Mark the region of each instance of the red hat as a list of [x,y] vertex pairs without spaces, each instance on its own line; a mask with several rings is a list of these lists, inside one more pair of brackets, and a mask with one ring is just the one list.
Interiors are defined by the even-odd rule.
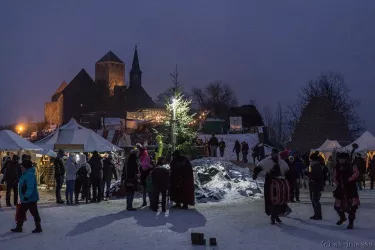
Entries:
[[289,156],[290,152],[291,151],[285,150],[287,151],[283,151],[279,153],[280,158],[283,159],[287,158]]

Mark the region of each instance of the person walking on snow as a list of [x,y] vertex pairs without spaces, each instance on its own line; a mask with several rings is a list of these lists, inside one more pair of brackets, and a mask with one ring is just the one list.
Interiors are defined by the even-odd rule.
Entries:
[[367,172],[369,174],[370,178],[370,187],[372,190],[374,186],[375,176],[375,155],[370,162]]
[[289,168],[286,162],[280,158],[278,149],[274,148],[270,156],[262,160],[258,164],[254,169],[253,176],[253,180],[256,180],[260,173],[264,173],[265,175],[264,191],[265,211],[267,215],[271,216],[271,224],[274,226],[275,222],[282,223],[279,217],[282,212],[283,207],[288,208],[287,204],[289,200],[290,192],[290,187],[288,182],[285,178],[289,169]]
[[219,142],[217,138],[213,132],[211,139],[210,137],[210,139],[208,143],[210,147],[211,153],[211,157],[217,157],[217,149],[219,145]]
[[192,166],[190,162],[186,157],[181,155],[180,151],[177,150],[172,154],[173,158],[170,164],[170,186],[171,184],[170,190],[171,192],[170,197],[171,201],[176,202],[175,208],[181,208],[181,204],[183,209],[188,209],[188,205],[194,206],[195,202],[195,196],[194,175]]
[[236,153],[237,161],[238,162],[240,161],[239,156],[239,155],[241,151],[241,145],[239,141],[237,140],[236,139],[235,144],[233,149],[233,153],[234,152]]
[[246,163],[248,162],[248,157],[247,159],[249,151],[249,146],[247,142],[243,141],[242,143],[242,147],[240,148],[242,148],[243,162]]
[[75,204],[79,204],[79,195],[82,189],[82,200],[86,199],[86,203],[88,203],[89,193],[88,195],[89,189],[89,177],[91,173],[91,168],[89,164],[87,162],[86,155],[82,154],[80,155],[79,156],[79,161],[77,165],[78,170],[77,170],[76,174],[75,189]]
[[75,155],[71,154],[69,154],[69,157],[65,165],[66,177],[66,192],[65,190],[66,201],[67,205],[73,205],[73,196],[75,189],[75,185],[77,169],[77,165],[75,161]]
[[360,153],[358,153],[355,158],[354,163],[354,164],[357,168],[359,172],[359,176],[357,180],[357,188],[360,190],[362,190],[362,186],[363,184],[363,189],[365,189],[366,169],[366,163],[364,159],[362,157]]
[[139,171],[140,173],[140,181],[142,188],[143,200],[143,202],[142,207],[147,206],[147,191],[146,180],[150,173],[152,169],[151,159],[149,155],[148,156],[148,152],[145,147],[139,144],[137,146],[140,153],[139,155],[140,161]]
[[[109,191],[111,183],[112,178],[114,177],[116,181],[118,180],[116,168],[113,162],[113,158],[112,154],[109,154],[107,158],[103,161],[103,172],[102,191],[102,196],[103,198],[105,193],[105,199],[108,199],[109,197]],[[106,191],[104,194],[105,189],[106,187]]]
[[333,178],[334,166],[335,168],[334,164],[333,157],[331,156],[330,155],[327,162],[328,176],[329,185],[333,186]]
[[310,199],[311,200],[314,211],[314,215],[310,217],[310,219],[317,220],[322,220],[322,213],[320,201],[321,195],[324,188],[324,169],[323,171],[324,166],[321,165],[319,156],[317,153],[313,153],[310,157],[310,165],[309,169],[306,173],[309,179],[309,183]]
[[223,157],[224,157],[224,153],[226,145],[222,137],[220,143],[219,141],[219,146],[220,156]]
[[122,179],[126,188],[126,199],[127,205],[126,210],[130,211],[134,211],[136,210],[133,206],[133,201],[136,188],[137,184],[138,168],[137,150],[132,150],[129,155],[127,160],[124,164],[123,173],[123,177]]
[[19,194],[21,202],[20,204],[19,213],[17,217],[17,223],[16,228],[10,230],[13,232],[19,233],[23,231],[23,224],[26,218],[26,212],[29,210],[34,219],[36,228],[31,233],[42,233],[41,223],[41,219],[38,210],[37,204],[39,197],[35,172],[35,168],[33,165],[29,156],[23,156],[24,159],[21,165],[22,175],[19,181]]
[[288,174],[286,177],[289,182],[291,191],[291,202],[296,202],[294,201],[300,202],[299,197],[300,192],[299,191],[299,185],[300,171],[298,168],[297,161],[296,163],[293,156],[289,156],[289,162],[288,160],[289,169]]
[[151,173],[152,183],[153,188],[152,195],[152,203],[151,208],[154,212],[158,210],[159,198],[161,193],[162,199],[162,203],[161,201],[162,208],[162,212],[166,212],[167,190],[168,192],[169,186],[169,180],[170,174],[168,169],[163,166],[164,164],[164,157],[159,157],[158,161],[156,166]]
[[18,201],[18,183],[21,176],[22,175],[21,166],[18,161],[19,161],[19,157],[17,155],[13,155],[13,156],[12,160],[7,162],[4,167],[4,173],[3,182],[5,181],[7,185],[6,186],[6,205],[9,207],[13,206],[12,205],[10,201],[11,195],[11,190],[13,190],[14,200],[13,198],[14,204],[14,206],[16,206]]
[[91,168],[91,176],[90,174],[93,191],[93,197],[92,202],[100,202],[102,198],[101,196],[102,192],[102,188],[103,170],[103,164],[102,159],[97,151],[94,151],[92,156],[88,163],[90,163],[89,164]]
[[55,174],[54,172],[56,184],[56,203],[61,204],[65,203],[63,202],[65,201],[61,199],[61,191],[63,183],[64,183],[65,169],[62,159],[64,156],[64,152],[63,150],[59,150],[57,156],[54,161],[54,166]]
[[337,153],[338,164],[335,166],[334,177],[335,184],[337,185],[334,191],[333,195],[335,199],[334,207],[338,214],[340,218],[336,224],[339,225],[343,224],[347,220],[345,214],[346,212],[349,216],[349,223],[346,229],[353,229],[356,212],[360,203],[358,192],[356,186],[356,181],[359,176],[359,172],[357,167],[350,162],[350,157],[348,153]]

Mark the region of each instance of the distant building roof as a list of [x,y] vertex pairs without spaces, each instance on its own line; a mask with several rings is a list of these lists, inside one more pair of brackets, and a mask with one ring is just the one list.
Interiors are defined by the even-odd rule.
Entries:
[[123,65],[123,61],[118,57],[111,51],[110,51],[105,55],[98,61],[97,62],[97,63],[104,62],[111,62],[122,63]]
[[156,108],[157,108],[157,106],[150,96],[148,94],[144,88],[140,85],[130,85],[128,89],[126,90],[125,109],[128,111],[135,111],[139,109]]

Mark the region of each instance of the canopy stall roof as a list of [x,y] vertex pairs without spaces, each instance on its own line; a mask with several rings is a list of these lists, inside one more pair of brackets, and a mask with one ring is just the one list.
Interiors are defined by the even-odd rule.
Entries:
[[334,140],[331,140],[327,139],[320,147],[316,149],[312,149],[312,151],[326,152],[331,152],[335,149],[337,149],[341,148],[341,146],[338,141]]
[[42,148],[32,143],[21,137],[15,133],[9,130],[3,130],[1,131],[0,132],[0,151],[18,151],[22,150],[35,151],[40,151],[43,149]]
[[353,148],[352,146],[354,143],[358,145],[358,150],[357,148],[355,152],[362,153],[373,151],[375,151],[375,138],[370,132],[366,131],[356,140],[350,144],[346,146],[339,149],[340,152],[346,151],[350,152]]
[[96,151],[100,152],[117,151],[121,151],[122,149],[113,144],[99,135],[97,133],[78,124],[75,119],[72,118],[67,124],[61,127],[51,134],[45,138],[36,143],[37,145],[45,150],[55,150],[62,149],[69,152],[91,152]]

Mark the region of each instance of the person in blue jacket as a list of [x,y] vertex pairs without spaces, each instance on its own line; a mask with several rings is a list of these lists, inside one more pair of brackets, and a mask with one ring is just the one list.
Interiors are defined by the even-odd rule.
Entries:
[[41,223],[41,219],[38,211],[37,204],[39,197],[35,172],[35,168],[32,163],[29,155],[23,155],[23,160],[21,165],[22,175],[19,181],[19,194],[21,202],[19,209],[16,216],[17,224],[16,228],[10,230],[13,232],[22,232],[22,227],[26,217],[26,212],[29,211],[34,218],[35,223],[36,227],[31,233],[42,233]]

